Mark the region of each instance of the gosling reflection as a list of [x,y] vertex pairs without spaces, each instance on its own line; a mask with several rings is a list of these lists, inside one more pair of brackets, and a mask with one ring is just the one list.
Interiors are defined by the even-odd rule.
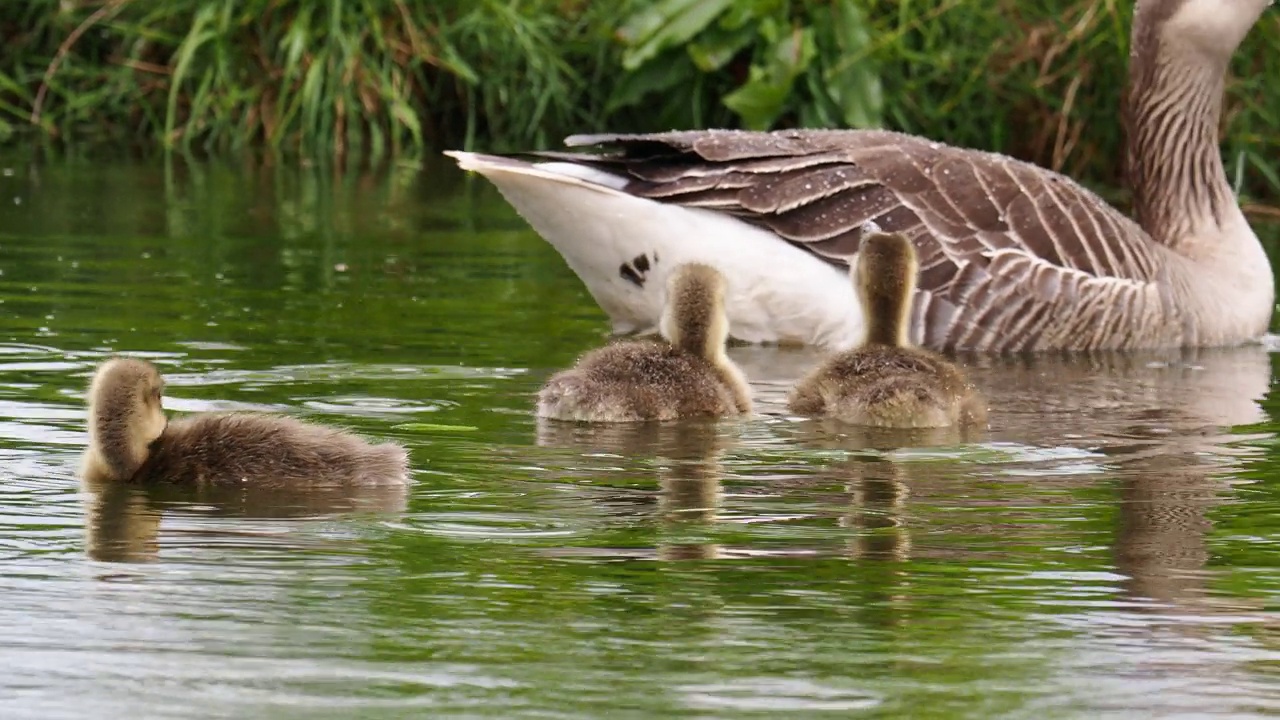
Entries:
[[838,521],[841,527],[852,530],[853,534],[846,543],[849,558],[898,562],[906,562],[911,556],[911,539],[907,521],[907,506],[909,490],[902,464],[888,458],[859,458],[840,465],[840,474],[849,478],[845,488],[849,498],[849,511]]
[[[142,486],[107,482],[97,483],[85,482],[84,488],[89,497],[86,513],[86,552],[91,559],[106,562],[149,562],[158,560],[161,548],[161,525],[164,516],[232,517],[250,519],[304,519],[351,513],[393,514],[402,512],[407,508],[408,488],[404,485],[374,486],[330,486],[299,488]],[[224,533],[229,536],[241,534],[240,530],[229,529]]]
[[655,555],[662,560],[704,560],[724,557],[726,551],[719,544],[704,539],[690,540],[690,536],[710,534],[717,520],[721,501],[723,470],[719,458],[733,440],[724,433],[724,428],[711,421],[688,421],[661,423],[609,424],[579,424],[546,421],[537,423],[537,444],[546,447],[572,448],[591,454],[609,453],[627,457],[653,458],[657,468],[658,483],[657,514],[661,523]]
[[670,458],[670,465],[659,472],[660,484],[659,511],[664,523],[663,534],[673,537],[658,543],[658,557],[662,560],[704,560],[725,557],[721,545],[710,541],[691,541],[687,535],[710,532],[717,521],[722,497],[722,482],[723,472],[716,449],[716,439],[712,433],[695,432],[685,435],[680,442],[680,450]]
[[612,454],[628,457],[659,456],[673,459],[703,458],[727,449],[734,441],[722,422],[719,426],[710,420],[690,420],[617,424],[563,422],[535,417],[535,443],[541,447],[567,449],[583,453],[598,454]]
[[980,443],[989,438],[987,427],[977,424],[959,425],[929,428],[898,428],[864,427],[829,419],[806,419],[798,422],[794,436],[807,447],[851,451],[874,450],[889,450],[900,448],[952,447]]
[[102,484],[94,493],[86,511],[86,552],[91,559],[106,562],[146,562],[155,560],[159,554],[159,537],[162,515],[161,509],[151,504],[143,487],[120,484]]

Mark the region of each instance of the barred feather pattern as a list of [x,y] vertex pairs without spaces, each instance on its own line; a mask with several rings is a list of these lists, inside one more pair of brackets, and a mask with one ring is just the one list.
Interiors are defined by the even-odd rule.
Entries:
[[[792,130],[760,133],[726,130],[706,130],[634,135],[577,135],[565,141],[572,146],[594,146],[606,151],[598,154],[544,152],[537,155],[595,166],[631,178],[625,191],[649,199],[724,212],[761,227],[840,266],[847,266],[869,221],[885,232],[900,232],[912,239],[920,258],[920,279],[912,311],[912,340],[925,346],[947,350],[1012,351],[1049,349],[1100,349],[1197,344],[1196,330],[1176,301],[1180,273],[1190,270],[1184,258],[1155,242],[1142,228],[1092,193],[1062,175],[1002,155],[958,148],[895,132],[868,130]],[[1135,314],[1148,319],[1138,326],[1127,320]]]

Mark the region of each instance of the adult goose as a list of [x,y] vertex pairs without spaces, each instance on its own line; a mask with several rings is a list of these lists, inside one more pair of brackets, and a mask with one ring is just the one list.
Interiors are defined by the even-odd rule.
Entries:
[[1225,74],[1230,58],[1270,0],[1138,0],[1133,19],[1129,86],[1123,108],[1135,216],[1132,220],[1065,176],[1010,158],[881,130],[679,131],[653,134],[572,136],[565,143],[598,152],[540,153],[537,161],[451,151],[461,167],[486,175],[536,231],[559,251],[621,333],[654,331],[661,314],[660,289],[669,270],[686,261],[712,264],[733,280],[727,304],[732,337],[749,342],[792,342],[841,349],[858,344],[865,334],[865,316],[845,271],[868,223],[911,238],[920,258],[920,276],[911,316],[911,341],[936,350],[1002,351],[1236,345],[1267,331],[1275,294],[1270,264],[1236,202],[1224,172],[1217,141]]

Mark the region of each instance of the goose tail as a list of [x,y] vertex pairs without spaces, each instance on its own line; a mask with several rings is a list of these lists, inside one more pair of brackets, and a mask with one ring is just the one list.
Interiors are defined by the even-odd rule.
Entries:
[[477,172],[489,180],[536,232],[559,252],[612,323],[615,334],[655,333],[662,313],[667,276],[676,266],[688,262],[701,262],[717,268],[726,278],[728,286],[726,307],[732,338],[749,343],[772,342],[843,348],[860,342],[863,332],[861,310],[845,272],[767,231],[724,213],[656,201],[626,193],[627,178],[586,165],[560,160],[541,162],[463,151],[447,151],[462,169]]

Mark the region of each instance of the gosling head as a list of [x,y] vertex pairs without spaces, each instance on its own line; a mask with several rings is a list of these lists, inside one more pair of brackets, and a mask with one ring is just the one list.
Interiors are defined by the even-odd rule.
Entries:
[[726,283],[722,275],[711,266],[699,263],[685,263],[675,269],[668,280],[667,293],[659,328],[661,335],[672,345],[710,360],[722,358],[729,333],[729,325],[725,310]]
[[95,373],[88,392],[90,453],[112,479],[127,480],[135,474],[148,457],[149,445],[162,434],[166,426],[161,400],[164,382],[156,367],[144,360],[129,358],[113,358],[102,364]]
[[863,237],[851,269],[855,289],[862,303],[867,324],[867,343],[901,347],[908,346],[909,315],[918,271],[917,255],[911,242],[902,234],[890,234],[874,233]]
[[1137,0],[1134,17],[1134,52],[1159,50],[1182,54],[1195,53],[1205,59],[1222,64],[1228,61],[1266,8],[1271,4],[1271,0]]

